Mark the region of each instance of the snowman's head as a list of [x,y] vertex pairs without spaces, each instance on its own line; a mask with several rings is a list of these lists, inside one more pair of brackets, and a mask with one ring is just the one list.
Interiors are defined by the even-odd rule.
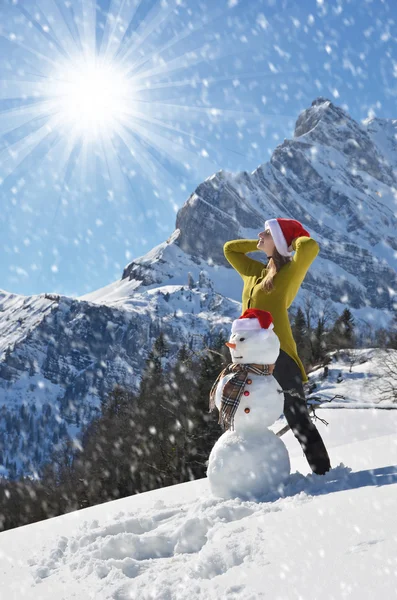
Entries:
[[280,343],[278,338],[272,329],[246,330],[240,329],[231,333],[229,340],[226,344],[229,347],[233,363],[244,364],[248,363],[271,364],[275,363],[279,354],[280,348]]
[[273,330],[274,328],[272,316],[270,312],[260,309],[246,309],[242,316],[233,321],[231,336],[226,344],[230,350],[233,363],[237,363],[242,364],[247,363],[274,364],[279,354],[280,346],[279,340]]

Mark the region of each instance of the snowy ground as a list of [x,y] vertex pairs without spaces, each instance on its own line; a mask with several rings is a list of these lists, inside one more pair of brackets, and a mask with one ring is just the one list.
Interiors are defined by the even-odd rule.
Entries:
[[31,598],[36,600],[103,599],[202,599],[253,600],[257,598],[314,600],[350,598],[356,600],[373,599],[375,594],[388,599],[395,598],[397,583],[397,522],[395,515],[397,494],[397,410],[361,409],[351,410],[319,409],[329,425],[318,424],[329,450],[334,469],[324,477],[311,475],[298,444],[289,431],[283,438],[290,452],[293,474],[283,496],[260,503],[210,498],[206,479],[163,489],[116,501],[0,534],[0,554],[1,598],[12,600]]

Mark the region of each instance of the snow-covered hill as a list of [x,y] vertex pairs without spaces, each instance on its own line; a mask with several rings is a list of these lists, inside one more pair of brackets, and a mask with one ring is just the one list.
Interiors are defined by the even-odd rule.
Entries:
[[[328,448],[333,468],[326,476],[311,475],[298,443],[289,431],[283,438],[291,455],[292,474],[281,496],[276,494],[259,503],[211,498],[206,479],[161,489],[105,504],[0,534],[0,561],[1,595],[8,600],[68,600],[72,599],[157,600],[249,600],[261,599],[306,600],[330,599],[371,600],[375,597],[394,598],[397,581],[397,523],[395,517],[397,498],[397,411],[376,409],[317,409],[330,424],[317,423]],[[360,394],[361,400],[369,405],[373,396],[363,388]]]
[[[276,148],[269,162],[259,166],[253,173],[244,172],[235,174],[219,171],[198,186],[178,212],[175,231],[168,239],[126,266],[120,280],[79,298],[45,294],[25,298],[0,291],[0,408],[2,415],[0,430],[0,462],[27,473],[48,458],[53,447],[65,436],[74,436],[92,419],[102,398],[118,384],[132,388],[138,387],[145,358],[161,330],[170,344],[170,361],[183,343],[200,348],[202,340],[221,331],[228,334],[232,320],[241,314],[241,279],[225,260],[222,249],[225,241],[237,238],[256,238],[266,218],[277,216],[298,218],[320,244],[320,252],[305,279],[293,308],[302,304],[306,295],[310,296],[314,313],[322,311],[327,301],[340,313],[348,305],[361,332],[389,324],[397,287],[397,220],[395,212],[397,185],[396,121],[375,119],[358,124],[347,113],[324,98],[319,98],[298,117],[294,137]],[[255,259],[266,260],[265,253],[255,252]]]

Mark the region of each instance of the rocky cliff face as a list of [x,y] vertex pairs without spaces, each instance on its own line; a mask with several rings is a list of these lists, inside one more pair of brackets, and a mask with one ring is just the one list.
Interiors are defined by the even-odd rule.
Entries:
[[[339,313],[348,304],[360,326],[366,327],[387,322],[397,287],[396,199],[397,195],[397,122],[372,119],[360,124],[327,99],[319,98],[298,117],[294,137],[276,148],[269,162],[259,166],[253,173],[228,173],[220,170],[198,186],[178,212],[175,231],[170,238],[126,266],[120,280],[92,293],[74,299],[47,294],[25,298],[6,293],[0,294],[0,408],[3,418],[0,427],[0,459],[6,475],[12,470],[31,472],[50,455],[51,450],[66,436],[75,437],[97,411],[101,401],[117,383],[133,389],[137,388],[146,356],[159,332],[164,332],[170,347],[170,361],[184,342],[194,349],[202,347],[203,341],[221,330],[228,334],[232,320],[240,315],[241,279],[223,257],[223,245],[228,239],[255,238],[267,218],[288,217],[300,220],[320,245],[320,253],[307,275],[295,303],[296,308],[309,292],[315,309],[320,310],[329,299]],[[256,252],[252,256],[266,263],[266,255]]]

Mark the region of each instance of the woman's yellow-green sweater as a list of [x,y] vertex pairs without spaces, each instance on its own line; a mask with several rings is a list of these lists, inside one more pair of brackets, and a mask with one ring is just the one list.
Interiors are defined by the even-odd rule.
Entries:
[[273,279],[274,286],[273,290],[267,293],[262,290],[260,284],[266,274],[267,268],[263,263],[246,256],[246,253],[257,250],[258,239],[254,240],[246,240],[242,239],[226,242],[224,246],[224,253],[227,260],[242,277],[244,284],[242,296],[242,313],[248,308],[255,308],[269,311],[273,317],[274,330],[280,341],[280,348],[293,358],[300,368],[303,382],[307,382],[308,378],[297,352],[297,348],[292,332],[287,311],[295,298],[309,268],[319,252],[319,244],[313,239],[306,236],[297,237],[291,244],[295,251],[291,261],[283,266]]

